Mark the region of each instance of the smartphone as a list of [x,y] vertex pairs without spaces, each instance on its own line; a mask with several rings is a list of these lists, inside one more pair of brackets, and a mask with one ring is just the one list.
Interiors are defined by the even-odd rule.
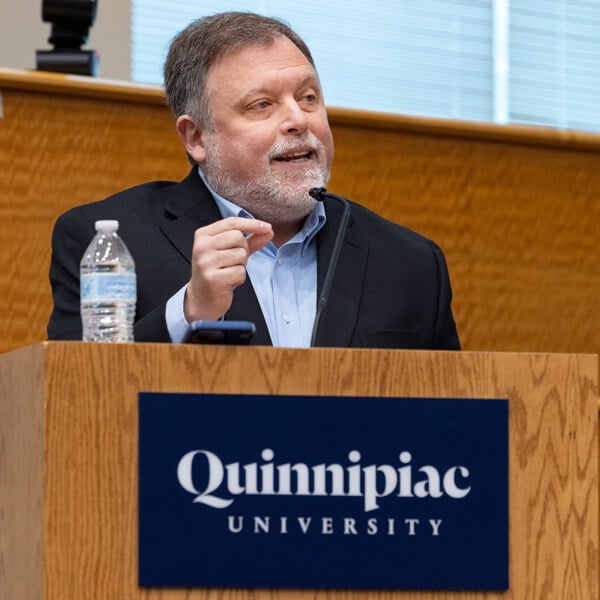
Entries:
[[200,320],[190,324],[188,332],[184,340],[185,343],[209,344],[221,344],[244,345],[250,344],[255,334],[256,330],[254,323],[247,321],[230,321],[224,320],[220,321]]

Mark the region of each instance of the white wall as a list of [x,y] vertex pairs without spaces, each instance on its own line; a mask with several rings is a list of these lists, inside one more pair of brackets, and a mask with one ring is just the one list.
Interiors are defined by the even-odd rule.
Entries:
[[[0,67],[27,69],[35,69],[35,50],[40,49],[47,49],[51,48],[47,41],[50,34],[51,24],[42,22],[41,14],[42,0],[0,0]],[[130,20],[131,4],[130,0],[97,0],[97,14],[95,24],[91,29],[88,42],[83,48],[97,50],[100,54],[100,78],[130,80]]]

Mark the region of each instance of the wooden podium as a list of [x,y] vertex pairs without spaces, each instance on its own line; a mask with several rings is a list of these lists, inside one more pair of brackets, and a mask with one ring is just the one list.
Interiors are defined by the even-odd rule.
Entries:
[[[464,599],[558,600],[598,598],[598,360],[592,355],[432,352],[332,349],[291,350],[262,347],[237,347],[142,344],[107,345],[63,342],[39,344],[0,356],[0,598],[13,600],[160,599],[348,599],[369,598],[385,600]],[[184,392],[486,398],[509,398],[510,510],[510,590],[506,592],[379,592],[270,590],[140,589],[137,584],[137,404],[139,391]]]

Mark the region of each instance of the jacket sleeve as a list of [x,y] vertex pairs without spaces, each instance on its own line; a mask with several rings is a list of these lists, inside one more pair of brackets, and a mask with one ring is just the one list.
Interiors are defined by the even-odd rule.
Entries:
[[461,348],[457,331],[451,307],[452,297],[452,293],[449,274],[445,258],[442,251],[435,243],[431,242],[433,247],[433,252],[437,267],[438,279],[438,296],[436,322],[434,328],[434,338],[432,342],[432,348],[442,350],[460,350]]
[[89,222],[75,211],[70,211],[59,217],[55,225],[52,236],[52,254],[49,274],[53,298],[53,308],[47,327],[48,340],[82,340],[82,326],[80,312],[80,292],[79,265],[83,254],[94,234],[94,224]]

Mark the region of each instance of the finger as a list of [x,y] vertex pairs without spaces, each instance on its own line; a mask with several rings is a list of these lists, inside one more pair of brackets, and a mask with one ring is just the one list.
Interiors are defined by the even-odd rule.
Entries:
[[261,249],[273,239],[274,233],[271,228],[271,230],[262,234],[256,233],[249,235],[246,239],[248,251],[248,255],[249,255],[256,251]]
[[227,231],[238,230],[245,234],[261,234],[272,230],[271,224],[257,219],[238,217],[227,217],[202,228],[203,231],[208,235],[217,235]]
[[196,231],[195,240],[195,244],[203,251],[208,251],[213,250],[220,251],[224,251],[235,248],[243,248],[247,250],[247,235],[237,229],[229,230],[208,236],[204,230],[201,229]]
[[211,266],[217,269],[237,265],[246,266],[249,254],[249,251],[246,245],[242,246],[239,246],[217,251],[208,257],[207,266]]
[[208,252],[199,251],[194,254],[192,265],[192,275],[198,277],[211,285],[216,282],[212,279],[218,276],[220,271],[229,267],[234,267],[238,266],[244,268],[246,267],[248,256],[248,249],[244,247],[237,247],[224,250],[219,250]]
[[214,293],[218,294],[223,293],[230,293],[236,287],[244,283],[246,276],[246,269],[244,265],[239,265],[233,264],[216,269],[205,274],[204,281],[210,286]]

